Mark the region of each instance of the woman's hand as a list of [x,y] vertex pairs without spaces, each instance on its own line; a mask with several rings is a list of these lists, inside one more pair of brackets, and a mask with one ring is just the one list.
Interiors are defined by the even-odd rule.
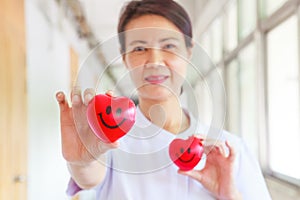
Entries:
[[214,145],[205,145],[205,152],[207,156],[206,161],[205,167],[201,170],[182,171],[178,170],[180,174],[186,175],[198,181],[219,200],[238,200],[242,199],[241,195],[237,189],[235,184],[234,177],[234,164],[236,157],[236,153],[234,148],[226,141],[225,143],[229,150],[229,154],[226,155],[224,147],[222,144]]
[[71,96],[72,106],[70,107],[63,92],[59,92],[55,95],[59,104],[60,110],[61,135],[62,143],[62,152],[64,157],[68,163],[75,165],[87,165],[100,158],[100,156],[104,153],[109,149],[119,147],[117,142],[108,144],[103,142],[94,135],[88,124],[86,116],[86,112],[87,106],[89,102],[95,95],[93,90],[89,89],[85,90],[84,95],[84,102],[81,97],[81,91],[76,88],[72,90]]

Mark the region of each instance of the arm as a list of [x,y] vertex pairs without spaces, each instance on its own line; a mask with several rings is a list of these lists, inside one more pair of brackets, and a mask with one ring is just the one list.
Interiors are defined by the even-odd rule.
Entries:
[[70,163],[67,163],[68,169],[73,179],[81,189],[88,189],[92,188],[101,183],[105,176],[106,171],[106,167],[102,164],[97,161],[94,161],[90,163],[85,165],[78,165]]
[[81,97],[81,91],[77,89],[73,89],[71,95],[72,107],[69,106],[64,94],[61,92],[57,92],[56,96],[60,109],[61,137],[62,143],[62,150],[63,156],[67,162],[68,168],[72,178],[81,189],[88,189],[94,187],[103,181],[106,171],[106,167],[100,159],[104,158],[104,154],[107,150],[118,147],[118,142],[108,144],[103,142],[96,137],[88,125],[86,117],[86,110],[88,102],[93,98],[94,94],[92,90],[86,90],[84,93],[84,103]]

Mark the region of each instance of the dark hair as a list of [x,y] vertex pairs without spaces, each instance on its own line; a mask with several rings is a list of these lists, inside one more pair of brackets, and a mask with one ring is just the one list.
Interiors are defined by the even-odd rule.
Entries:
[[118,27],[119,39],[121,46],[121,52],[125,52],[125,35],[121,33],[125,31],[126,25],[133,19],[137,18],[141,16],[150,14],[157,15],[164,17],[170,21],[184,34],[185,38],[185,42],[187,47],[192,47],[192,27],[190,18],[186,11],[177,3],[172,0],[140,0],[142,1],[133,0],[128,3],[123,9],[120,16]]

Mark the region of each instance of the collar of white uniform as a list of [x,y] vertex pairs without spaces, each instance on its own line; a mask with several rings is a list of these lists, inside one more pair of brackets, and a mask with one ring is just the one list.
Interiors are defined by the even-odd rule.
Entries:
[[[144,129],[145,130],[148,128],[153,131],[154,130],[159,132],[163,131],[166,136],[166,137],[170,137],[170,139],[173,139],[177,137],[182,138],[187,138],[187,137],[197,133],[197,127],[200,125],[196,122],[199,120],[196,120],[194,116],[185,109],[183,109],[186,115],[189,117],[190,121],[190,126],[184,131],[176,135],[163,129],[162,128],[157,126],[147,119],[142,112],[138,106],[137,105],[136,114],[136,120],[135,124],[136,128]],[[146,134],[145,137],[148,137],[146,132],[143,133]]]

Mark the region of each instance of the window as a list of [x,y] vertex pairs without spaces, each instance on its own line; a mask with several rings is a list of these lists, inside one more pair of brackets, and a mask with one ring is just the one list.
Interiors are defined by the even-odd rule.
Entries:
[[[268,71],[267,75],[268,83],[268,106],[269,144],[270,168],[275,172],[299,179],[300,179],[300,161],[299,157],[300,153],[299,102],[299,65],[298,61],[299,57],[298,44],[299,40],[297,26],[297,16],[293,16],[272,30],[267,35],[267,53]],[[281,148],[283,144],[285,148]]]
[[222,26],[222,22],[221,18],[216,18],[218,19],[215,19],[211,27],[212,41],[212,58],[215,64],[216,62],[216,64],[221,61],[223,49],[222,48],[222,37],[223,35],[222,30],[223,30]]
[[230,131],[239,135],[243,138],[252,150],[258,155],[257,136],[258,129],[257,126],[257,90],[256,81],[257,77],[256,68],[257,64],[255,62],[255,46],[252,42],[240,52],[237,59],[233,61],[228,65],[226,83],[227,81],[227,90],[228,112],[228,127]]
[[212,50],[212,44],[211,46],[212,41],[210,31],[206,31],[203,35],[201,39],[201,44],[204,50],[208,55],[210,58],[212,53],[212,52],[211,48]]
[[228,66],[226,70],[226,85],[227,105],[227,126],[228,130],[234,134],[236,134],[240,135],[240,123],[239,118],[240,104],[240,99],[239,90],[240,92],[239,85],[239,71],[238,64],[237,60],[233,60]]
[[277,10],[286,2],[288,1],[286,0],[261,0],[262,9],[262,13],[263,17],[265,17],[269,16]]
[[226,16],[225,19],[224,24],[225,22],[225,38],[224,42],[226,52],[228,52],[234,49],[237,45],[237,37],[238,39],[237,32],[237,9],[236,0],[229,2],[227,9],[225,16]]
[[213,112],[213,107],[211,93],[208,82],[208,80],[203,80],[198,82],[195,89],[196,91],[196,99],[200,102],[198,105],[199,113],[200,122],[208,126],[211,124]]
[[240,89],[240,107],[241,111],[240,116],[240,123],[241,133],[242,137],[253,152],[258,156],[258,140],[257,133],[258,135],[257,118],[257,106],[258,108],[257,101],[258,97],[257,96],[257,66],[255,52],[255,46],[253,42],[241,51],[238,57],[239,58],[240,72],[240,83],[239,81]]
[[254,30],[256,23],[256,1],[252,0],[238,0],[238,12],[239,18],[238,16],[239,21],[238,26],[239,24],[239,40],[243,39],[244,38],[248,35]]
[[[259,0],[255,1],[241,0],[228,0],[219,13],[215,12],[211,25],[205,32],[204,36],[208,51],[214,62],[220,64],[218,67],[225,65],[223,72],[225,76],[227,112],[226,117],[226,128],[232,133],[242,137],[261,162],[264,172],[269,172],[277,177],[300,185],[300,84],[300,66],[299,49],[300,17],[299,13],[300,5],[292,0]],[[214,82],[213,77],[204,77],[207,81]],[[208,104],[201,104],[203,111]],[[210,94],[206,94],[208,103]],[[288,6],[282,6],[288,1]],[[224,29],[220,29],[222,23]],[[255,26],[259,23],[263,26]],[[290,6],[298,6],[296,8]]]

